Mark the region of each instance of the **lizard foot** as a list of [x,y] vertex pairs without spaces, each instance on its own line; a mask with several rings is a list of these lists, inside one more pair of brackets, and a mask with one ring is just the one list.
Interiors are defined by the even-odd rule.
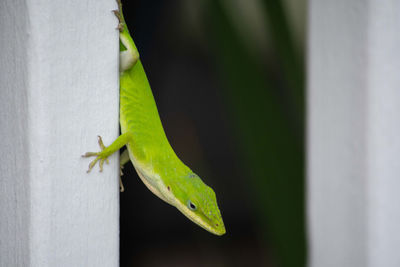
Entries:
[[119,23],[117,28],[121,33],[123,30],[123,25],[124,21],[121,11],[122,13],[122,5],[121,0],[116,0],[116,1],[118,5],[118,10],[112,10],[112,11],[118,19]]
[[98,136],[98,142],[101,149],[101,151],[99,152],[88,152],[81,156],[84,157],[97,157],[89,164],[89,168],[87,171],[88,174],[96,164],[99,160],[99,164],[100,172],[104,171],[103,170],[103,166],[104,162],[109,163],[108,159],[107,159],[109,155],[107,155],[104,153],[103,152],[106,147],[104,145],[101,136]]
[[112,11],[118,19],[119,21],[118,25],[116,29],[118,29],[121,33],[123,30],[123,25],[120,12],[119,10],[112,10]]
[[120,192],[124,192],[125,188],[124,190],[124,185],[123,185],[121,177],[120,177],[119,181],[120,185]]

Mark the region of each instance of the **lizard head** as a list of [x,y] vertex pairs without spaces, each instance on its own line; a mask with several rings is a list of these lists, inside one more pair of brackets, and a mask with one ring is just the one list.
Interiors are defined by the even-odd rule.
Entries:
[[181,183],[177,183],[171,188],[169,188],[175,196],[175,207],[179,210],[187,217],[199,226],[212,233],[218,235],[222,235],[226,232],[225,228],[217,203],[216,196],[212,188],[208,186],[194,173],[190,173],[189,175],[184,177]]

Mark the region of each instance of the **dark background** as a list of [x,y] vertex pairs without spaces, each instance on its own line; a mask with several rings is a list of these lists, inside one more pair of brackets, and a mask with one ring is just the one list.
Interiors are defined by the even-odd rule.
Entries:
[[121,266],[305,266],[306,258],[304,191],[304,85],[303,50],[305,1],[251,0],[212,0],[192,1],[132,0],[123,2],[126,21],[137,46],[151,86],[168,139],[178,156],[209,185],[215,190],[227,232],[223,237],[213,236],[190,221],[174,208],[160,200],[145,187],[130,164],[125,167],[123,179],[126,191],[121,194]]

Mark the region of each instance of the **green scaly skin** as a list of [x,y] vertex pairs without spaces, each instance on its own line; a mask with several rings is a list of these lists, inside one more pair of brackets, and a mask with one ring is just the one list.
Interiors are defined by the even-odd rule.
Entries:
[[128,149],[121,156],[121,167],[130,159],[143,182],[153,193],[166,202],[174,206],[192,221],[213,234],[220,235],[225,234],[225,227],[217,203],[214,191],[208,186],[178,158],[169,143],[162,126],[154,98],[136,47],[130,35],[123,16],[121,2],[118,0],[119,11],[114,11],[119,20],[120,40],[120,122],[122,134],[109,146],[105,148],[99,136],[100,152],[88,152],[83,157],[97,157],[90,163],[88,173],[99,161],[100,171],[109,156],[125,145]]

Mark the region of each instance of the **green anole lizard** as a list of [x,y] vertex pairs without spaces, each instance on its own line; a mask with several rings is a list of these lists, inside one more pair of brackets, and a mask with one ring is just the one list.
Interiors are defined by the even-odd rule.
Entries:
[[119,20],[120,42],[120,120],[121,134],[110,146],[105,147],[99,135],[100,152],[88,152],[82,157],[96,157],[90,164],[88,172],[99,162],[100,171],[102,171],[104,163],[110,155],[126,145],[127,149],[121,154],[120,161],[121,168],[130,159],[140,178],[150,191],[166,202],[174,206],[192,221],[213,234],[220,235],[225,234],[225,227],[217,204],[215,192],[208,186],[179,159],[170,145],[164,132],[153,95],[139,56],[138,51],[125,23],[120,0],[117,0],[119,9],[114,11]]

